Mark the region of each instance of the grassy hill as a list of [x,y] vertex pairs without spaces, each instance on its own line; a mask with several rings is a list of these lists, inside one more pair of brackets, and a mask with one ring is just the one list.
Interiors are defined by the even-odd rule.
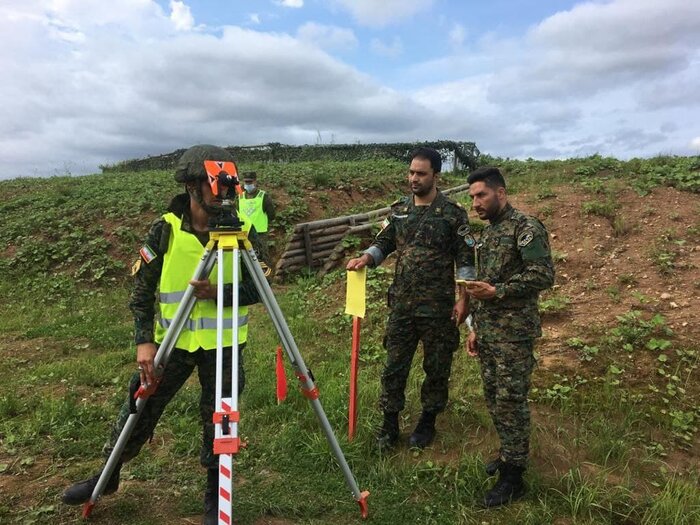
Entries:
[[[347,444],[347,392],[351,321],[344,314],[344,273],[336,270],[322,279],[307,274],[274,289],[302,353],[318,380],[323,404],[362,489],[370,490],[371,523],[481,524],[544,523],[694,524],[700,522],[698,423],[700,419],[698,372],[700,329],[696,323],[700,290],[700,158],[666,157],[625,162],[597,156],[563,161],[483,160],[504,167],[514,205],[540,217],[550,230],[557,267],[557,285],[541,299],[545,333],[537,348],[539,363],[533,378],[533,454],[528,498],[505,509],[485,511],[477,505],[491,481],[483,472],[483,464],[495,451],[498,443],[483,402],[477,363],[458,349],[452,377],[449,408],[438,420],[439,438],[422,454],[400,447],[391,457],[379,457],[373,447],[372,431],[380,419],[376,409],[384,353],[381,342],[386,310],[383,298],[392,274],[392,259],[368,275],[368,314],[363,324],[358,438]],[[91,474],[101,466],[100,450],[135,365],[128,308],[129,270],[148,226],[179,189],[169,173],[156,171],[0,181],[0,333],[0,523],[79,523],[79,509],[64,507],[58,499],[67,483]],[[246,360],[247,381],[241,407],[241,431],[249,446],[237,456],[235,510],[240,524],[360,523],[359,515],[306,400],[292,387],[287,401],[278,407],[274,398],[274,350],[278,341],[262,307],[254,308]],[[103,499],[93,512],[93,523],[198,523],[204,480],[199,464],[198,382],[193,377],[167,410],[152,442],[125,469],[120,493]],[[281,207],[272,237],[281,249],[287,229],[296,222],[381,207],[404,192],[405,165],[389,161],[249,165]],[[409,381],[407,408],[401,416],[404,439],[419,416],[420,363],[418,358]],[[452,176],[443,185],[450,186],[464,180]]]

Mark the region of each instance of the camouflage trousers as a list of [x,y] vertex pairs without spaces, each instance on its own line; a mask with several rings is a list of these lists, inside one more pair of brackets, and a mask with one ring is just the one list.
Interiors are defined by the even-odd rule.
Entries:
[[[122,453],[121,459],[124,463],[137,456],[145,442],[152,437],[155,427],[167,405],[183,385],[197,366],[201,390],[199,410],[203,428],[200,461],[203,467],[213,468],[218,466],[218,457],[213,454],[214,426],[212,420],[215,402],[216,360],[216,350],[205,350],[201,349],[194,352],[174,349],[164,371],[162,380],[155,393],[147,399],[145,406]],[[130,414],[130,397],[127,393],[127,397],[112,428],[111,436],[103,448],[104,457],[109,456]],[[224,347],[222,397],[230,397],[231,387],[231,347]],[[244,390],[245,378],[243,367],[242,351],[245,345],[240,345],[239,350],[239,366],[238,371],[239,395]],[[138,372],[131,379],[130,384],[140,381]]]
[[448,386],[454,350],[459,346],[459,331],[450,317],[418,317],[409,312],[392,310],[387,323],[384,346],[387,351],[387,360],[382,376],[382,391],[379,403],[380,409],[386,412],[400,412],[405,406],[405,388],[411,365],[419,340],[423,345],[423,368],[426,374],[421,389],[421,401],[423,410],[437,413],[443,411],[446,406],[448,398]]
[[501,448],[500,452],[502,460],[526,468],[529,452],[530,418],[528,399],[531,376],[535,362],[533,354],[533,339],[513,342],[486,342],[478,341],[478,347],[484,391],[487,407],[500,439]]

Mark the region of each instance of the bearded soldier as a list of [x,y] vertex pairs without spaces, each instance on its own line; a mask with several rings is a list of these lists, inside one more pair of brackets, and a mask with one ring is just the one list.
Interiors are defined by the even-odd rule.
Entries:
[[484,504],[489,507],[500,505],[524,496],[523,474],[526,469],[529,451],[530,417],[527,399],[534,362],[533,352],[534,340],[541,335],[538,301],[539,292],[551,287],[554,282],[554,271],[547,231],[541,222],[516,210],[508,203],[505,180],[497,167],[483,167],[472,172],[468,178],[470,195],[473,200],[473,207],[480,219],[489,221],[475,247],[477,263],[476,281],[466,282],[467,293],[472,297],[473,330],[467,340],[467,353],[479,357],[487,407],[499,435],[501,448],[499,457],[488,464],[486,470],[491,476],[499,471],[499,479],[493,488],[485,495]]
[[459,325],[466,318],[467,298],[461,286],[459,298],[455,303],[456,274],[459,280],[474,279],[475,272],[472,253],[462,238],[468,230],[467,212],[461,205],[445,197],[436,187],[442,165],[440,154],[432,148],[419,148],[412,153],[408,179],[412,194],[394,203],[384,228],[361,257],[350,260],[347,265],[348,271],[377,266],[390,254],[396,250],[395,276],[388,293],[389,318],[387,322],[384,346],[387,351],[387,360],[382,376],[382,389],[380,404],[384,418],[376,439],[381,450],[388,450],[399,441],[399,414],[405,403],[405,388],[412,360],[420,340],[423,346],[423,368],[426,374],[421,389],[422,414],[409,440],[410,447],[424,448],[432,442],[436,433],[436,416],[445,409],[448,399],[448,384],[454,352],[459,345]]

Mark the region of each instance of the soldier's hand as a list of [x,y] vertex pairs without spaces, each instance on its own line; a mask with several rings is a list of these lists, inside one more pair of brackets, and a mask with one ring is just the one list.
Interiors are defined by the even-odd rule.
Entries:
[[464,285],[468,294],[472,297],[476,299],[482,300],[486,300],[495,297],[496,293],[496,288],[489,283],[481,281],[466,281]]
[[359,270],[367,266],[370,260],[371,255],[367,254],[363,254],[360,258],[354,258],[349,260],[346,266],[346,270],[351,271]]
[[467,339],[465,343],[465,349],[467,353],[470,357],[474,357],[478,356],[478,348],[475,331],[470,331]]
[[137,361],[139,368],[140,378],[142,385],[149,385],[153,383],[155,379],[154,374],[154,360],[157,350],[155,343],[142,343],[137,345]]
[[467,314],[467,306],[466,297],[462,296],[455,304],[453,310],[451,319],[454,321],[456,326],[459,327],[465,321]]
[[188,283],[194,287],[194,296],[198,299],[215,299],[217,294],[217,288],[210,283],[209,280],[190,280]]

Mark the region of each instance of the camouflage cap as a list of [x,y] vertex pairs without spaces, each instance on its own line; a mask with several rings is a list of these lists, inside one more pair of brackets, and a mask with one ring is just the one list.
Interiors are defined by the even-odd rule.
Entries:
[[225,149],[217,146],[204,144],[192,146],[183,153],[176,166],[174,178],[177,182],[184,183],[199,180],[206,180],[207,176],[204,164],[204,160],[221,161],[234,161],[233,156]]

